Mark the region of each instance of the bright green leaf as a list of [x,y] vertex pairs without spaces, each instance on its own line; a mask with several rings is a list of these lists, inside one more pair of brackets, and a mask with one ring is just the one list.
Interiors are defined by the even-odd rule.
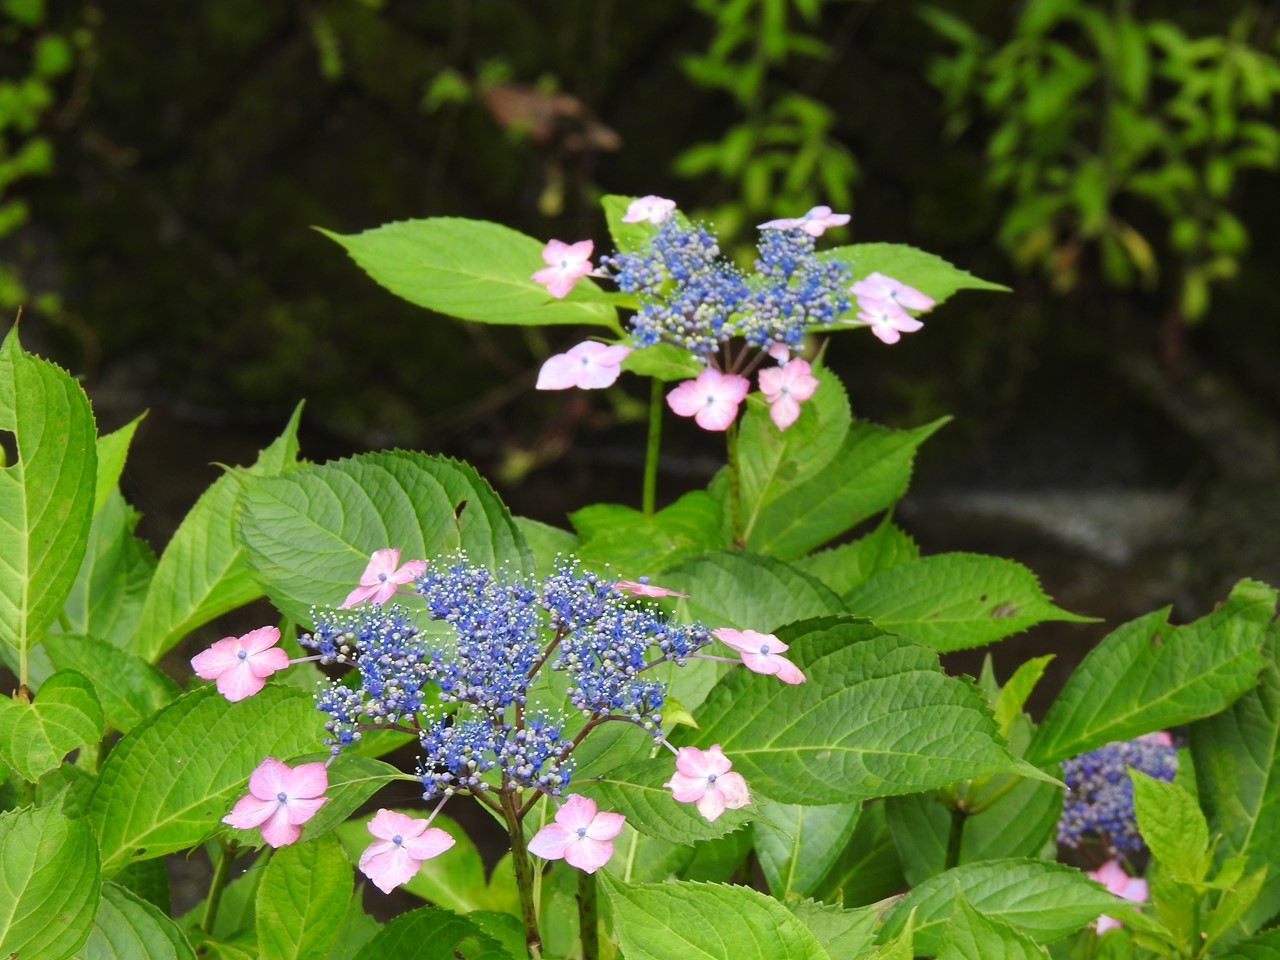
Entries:
[[386,960],[390,958],[411,958],[415,960],[457,960],[461,957],[467,960],[513,960],[500,944],[469,919],[442,909],[423,907],[396,917],[365,944],[353,960]]
[[755,797],[750,808],[753,820],[754,849],[770,891],[778,900],[786,900],[790,893],[803,897],[812,896],[853,835],[861,808],[861,804],[849,803],[820,806],[805,806],[779,803],[764,797]]
[[878,272],[917,289],[941,304],[958,291],[968,289],[975,290],[1008,291],[1007,287],[980,279],[934,255],[906,245],[886,243],[867,243],[833,248],[824,254],[829,258],[839,260],[849,265],[856,279],[862,279],[874,272]]
[[97,468],[95,486],[94,512],[100,510],[107,498],[116,488],[123,469],[131,442],[138,426],[146,416],[144,412],[122,427],[98,438],[96,446],[97,454]]
[[45,646],[53,665],[60,670],[79,668],[90,678],[109,726],[122,733],[127,733],[149,716],[177,698],[181,692],[175,683],[165,674],[145,661],[114,646],[106,641],[67,634],[49,634]]
[[818,888],[821,899],[842,903],[848,908],[877,902],[904,888],[907,884],[887,825],[884,800],[864,804],[852,837]]
[[792,565],[815,577],[838,594],[845,594],[879,572],[919,559],[919,551],[913,540],[886,517],[875,530],[854,541],[799,558]]
[[35,781],[43,774],[59,766],[70,751],[86,744],[96,744],[103,734],[105,721],[102,708],[92,683],[82,674],[71,669],[52,674],[41,686],[31,704],[0,697],[0,759],[26,780]]
[[695,490],[682,495],[678,500],[649,517],[634,509],[615,504],[595,504],[574,512],[569,518],[583,539],[577,553],[581,558],[598,563],[609,563],[623,576],[634,577],[659,573],[685,558],[727,546],[723,532],[723,518],[720,505],[707,491]]
[[301,960],[325,956],[335,941],[353,891],[353,875],[350,862],[336,838],[327,836],[308,843],[299,843],[279,848],[272,855],[258,890],[256,906],[256,927],[260,960]]
[[1139,832],[1152,854],[1169,872],[1172,877],[1183,882],[1194,884],[1205,880],[1205,856],[1209,841],[1208,826],[1195,798],[1179,785],[1156,780],[1132,767],[1130,773],[1134,789],[1134,808]]
[[105,883],[102,888],[102,896],[90,935],[73,957],[80,960],[195,960],[195,953],[183,932],[164,912],[127,889],[114,883]]
[[838,597],[817,581],[782,561],[738,551],[724,551],[693,559],[662,575],[662,585],[691,595],[682,603],[687,619],[698,619],[711,626],[771,632],[783,624],[825,615],[842,613],[844,608]]
[[873,908],[849,910],[836,905],[792,898],[783,901],[784,905],[807,926],[831,957],[843,960],[861,960],[875,951],[874,931],[879,919],[878,911]]
[[971,906],[963,897],[959,895],[936,960],[1048,960],[1049,952],[1030,937],[1006,923],[986,918]]

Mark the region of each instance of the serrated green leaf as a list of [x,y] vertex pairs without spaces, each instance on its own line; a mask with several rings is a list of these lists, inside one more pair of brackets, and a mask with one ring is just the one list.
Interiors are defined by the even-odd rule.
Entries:
[[[716,841],[705,841],[697,846],[665,840],[636,831],[628,821],[614,841],[615,853],[603,870],[623,882],[660,882],[672,879],[690,879],[686,873],[695,856],[695,850],[699,853],[711,847]],[[714,878],[702,876],[697,879],[709,880]],[[728,879],[726,875],[715,879]]]
[[248,557],[275,606],[297,622],[309,622],[311,605],[339,605],[359,579],[373,550],[400,547],[403,559],[431,559],[442,553],[465,550],[472,561],[492,568],[504,565],[514,576],[533,572],[533,560],[515,522],[492,488],[469,465],[451,459],[401,451],[363,455],[323,465],[308,465],[274,477],[256,477],[247,483],[241,499],[240,530]]
[[[1207,947],[1217,942],[1242,920],[1256,901],[1262,889],[1269,871],[1269,866],[1263,866],[1249,875],[1238,880],[1228,889],[1224,890],[1217,905],[1209,916],[1204,931],[1204,942]],[[1217,881],[1221,882],[1221,877],[1217,877]]]
[[[380,788],[397,779],[404,779],[405,775],[392,765],[370,757],[344,752],[332,758],[327,770],[329,788],[324,792],[329,801],[304,826],[299,842],[306,843],[325,834],[347,818]],[[330,760],[328,753],[308,758],[299,758],[299,762]]]
[[723,533],[723,515],[719,502],[705,491],[695,490],[682,495],[677,501],[649,516],[631,508],[613,504],[596,504],[574,512],[569,517],[583,540],[576,553],[583,559],[602,564],[606,562],[626,576],[656,575],[688,557],[727,546]]
[[666,382],[696,378],[704,367],[689,351],[668,343],[659,343],[633,350],[622,360],[621,367],[624,371],[658,379]]
[[344,236],[326,231],[319,231],[343,247],[360,267],[387,290],[414,304],[461,319],[498,324],[537,325],[596,325],[618,329],[615,309],[597,299],[602,293],[592,281],[582,278],[566,298],[556,299],[530,277],[545,266],[541,253],[546,243],[492,222],[454,218],[431,218],[390,223],[358,234]]
[[[628,885],[607,878],[603,884],[613,912],[616,937],[628,960],[718,960],[729,957],[739,960],[824,960],[830,956],[802,921],[777,901],[747,887],[688,882]],[[733,923],[725,923],[725,917],[733,917]]]
[[785,559],[798,558],[855,526],[861,521],[891,506],[907,487],[917,447],[948,420],[944,418],[913,430],[897,431],[864,422],[853,422],[841,446],[819,475],[797,484],[769,502],[760,512],[745,545],[752,551]]
[[842,960],[860,960],[875,951],[874,931],[879,919],[879,912],[873,908],[849,910],[836,905],[804,900],[787,899],[783,901],[784,905],[804,923],[827,951],[830,956]]
[[145,719],[177,698],[181,692],[176,684],[165,674],[145,661],[114,646],[107,641],[66,634],[50,634],[44,645],[54,666],[61,671],[79,667],[91,679],[108,725],[121,733],[127,733]]
[[6,892],[0,899],[0,956],[57,960],[72,955],[89,935],[100,898],[100,873],[98,849],[91,827],[85,820],[69,820],[54,805],[0,813],[0,888]]
[[15,325],[0,346],[0,430],[13,434],[18,461],[0,468],[0,640],[9,647],[21,680],[26,681],[28,655],[60,612],[82,560],[93,510],[96,469],[96,430],[88,400],[80,386],[60,367],[22,352]]
[[786,900],[790,894],[806,897],[814,894],[852,836],[862,805],[855,803],[815,806],[782,804],[764,797],[755,797],[751,806],[754,849],[770,891],[778,900]]
[[482,931],[480,927],[468,919],[448,911],[429,907],[422,908],[397,916],[365,944],[353,960],[386,960],[393,957],[411,958],[417,960],[513,960],[497,940]]
[[260,960],[300,960],[325,957],[335,941],[353,890],[352,868],[338,840],[332,836],[282,847],[272,854],[257,894],[255,923]]
[[[214,830],[237,798],[243,794],[248,776],[266,755],[285,760],[318,749],[323,730],[311,697],[300,691],[270,683],[255,697],[232,705],[209,687],[188,693],[120,739],[104,763],[90,805],[90,817],[100,838],[105,872],[110,875],[133,860],[155,857],[190,847]],[[250,843],[258,838],[255,832],[243,838]]]
[[820,898],[853,907],[876,903],[903,889],[907,883],[887,826],[884,800],[864,804],[852,837],[819,886]]
[[124,888],[139,898],[157,907],[161,913],[167,916],[171,913],[171,899],[168,875],[164,862],[158,859],[135,862],[117,874],[111,883]]
[[108,882],[103,885],[101,901],[88,939],[74,955],[77,960],[136,960],[144,957],[148,960],[195,960],[195,953],[181,929],[158,908],[124,887]]
[[1073,867],[1041,860],[1014,859],[967,864],[951,869],[915,887],[886,913],[881,938],[897,934],[912,911],[917,911],[916,952],[933,956],[940,948],[954,908],[958,889],[966,901],[986,918],[1008,924],[1040,943],[1050,943],[1075,931],[1104,913],[1113,913],[1122,902]]
[[843,612],[844,608],[839,598],[819,582],[780,560],[739,551],[723,551],[690,560],[663,574],[663,585],[691,595],[679,605],[685,619],[699,619],[711,626],[771,632],[785,623]]
[[26,780],[35,781],[43,774],[59,766],[70,751],[86,744],[95,743],[102,737],[105,722],[102,707],[92,684],[83,674],[69,669],[54,674],[43,683],[31,704],[0,697],[0,759]]
[[854,541],[802,557],[793,562],[794,566],[816,578],[838,594],[844,594],[878,573],[918,559],[919,551],[914,541],[886,517],[875,530]]
[[741,669],[726,675],[696,712],[698,744],[719,743],[754,791],[785,803],[826,804],[916,792],[1002,771],[1041,777],[997,743],[995,725],[979,693],[970,684],[944,675],[933,652],[865,624],[826,619],[795,624],[776,632],[791,648],[787,655],[808,675],[808,683],[791,687]]
[[961,894],[957,899],[937,960],[1047,960],[1049,952],[1030,937],[1006,923],[986,918],[971,906]]
[[1173,627],[1167,624],[1168,609],[1156,611],[1117,628],[1084,658],[1046,714],[1026,753],[1027,760],[1040,766],[1082,753],[1111,742],[1185,723],[1222,711],[1252,686],[1264,663],[1258,651],[1275,609],[1276,591],[1247,579],[1236,586],[1227,600],[1209,615],[1187,626]]
[[1280,928],[1275,928],[1264,932],[1247,940],[1242,941],[1234,945],[1228,953],[1220,955],[1218,960],[1280,960]]
[[1205,880],[1205,856],[1209,841],[1208,825],[1195,798],[1184,789],[1176,784],[1156,780],[1131,767],[1129,771],[1134,789],[1134,807],[1139,832],[1152,854],[1169,872],[1172,877],[1183,882],[1195,884]]
[[917,289],[935,300],[939,305],[961,289],[1008,292],[1008,287],[980,279],[936,256],[906,245],[886,243],[864,243],[833,248],[824,253],[825,257],[846,263],[852,271],[855,279],[862,279],[874,272],[878,272]]
[[1057,608],[1042,591],[1035,575],[1014,561],[972,554],[952,553],[929,556],[882,571],[842,596],[850,613],[867,617],[882,628],[943,652],[984,645],[1048,620],[1078,622],[1090,620]]
[[346,960],[356,954],[360,948],[375,936],[382,926],[365,912],[359,896],[353,896],[350,901],[327,960]]
[[131,442],[138,426],[146,416],[144,412],[119,429],[98,438],[96,443],[97,463],[95,486],[94,513],[100,510],[111,493],[115,491],[124,467]]
[[292,467],[298,458],[297,431],[302,406],[296,408],[280,437],[262,451],[254,465],[246,470],[231,471],[218,478],[198,499],[167,545],[156,568],[129,649],[152,663],[186,634],[222,614],[262,596],[262,591],[249,565],[235,522],[236,507],[243,485],[252,478],[276,475]]
[[573,555],[579,550],[580,540],[573,532],[525,517],[513,517],[514,523],[530,549],[535,569],[539,574],[546,574],[553,569],[555,558],[559,555]]
[[1055,658],[1051,654],[1029,660],[1021,664],[1001,689],[993,706],[993,712],[1002,736],[1007,737],[1028,698],[1043,674],[1048,664]]

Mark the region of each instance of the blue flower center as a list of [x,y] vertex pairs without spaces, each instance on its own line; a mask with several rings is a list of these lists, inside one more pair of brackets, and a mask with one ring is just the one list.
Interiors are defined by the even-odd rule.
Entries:
[[396,845],[401,845],[403,841],[402,835],[396,834],[391,840],[392,843]]
[[243,660],[247,659],[248,655],[248,652],[242,649],[243,650],[238,650],[236,655],[238,659]]
[[760,654],[767,655],[770,651],[770,647],[767,643],[760,646]]
[[708,784],[714,784],[717,778],[717,774],[711,773],[707,777]]
[[287,794],[284,791],[280,791],[277,795],[277,800],[282,803],[287,802],[288,798]]
[[585,837],[587,833],[587,827],[580,827],[575,831],[579,837]]

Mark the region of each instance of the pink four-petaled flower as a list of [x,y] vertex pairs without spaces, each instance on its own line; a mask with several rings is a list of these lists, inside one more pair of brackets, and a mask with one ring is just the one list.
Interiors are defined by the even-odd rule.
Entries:
[[621,344],[610,345],[592,341],[586,341],[575,346],[565,353],[555,355],[547,359],[542,365],[536,385],[538,390],[559,390],[572,388],[595,389],[610,386],[616,381],[621,371],[620,363],[631,352],[631,348]]
[[627,210],[621,220],[625,223],[631,223],[648,222],[652,224],[659,224],[670,218],[676,206],[675,201],[652,195],[648,195],[634,200],[629,203]]
[[739,406],[750,389],[750,382],[744,377],[733,374],[726,374],[709,367],[701,372],[696,379],[682,382],[667,395],[668,406],[679,416],[693,417],[699,426],[710,431],[725,431],[736,418]]
[[542,256],[548,266],[535,272],[531,279],[547,287],[548,292],[555,298],[566,297],[578,280],[593,270],[590,258],[593,251],[593,241],[586,240],[570,244],[557,240],[550,240],[542,251]]
[[761,390],[770,405],[770,417],[781,432],[785,430],[798,419],[800,412],[800,403],[810,398],[818,387],[819,381],[813,376],[810,365],[804,360],[796,358],[779,367],[760,370],[759,381]]
[[923,323],[910,315],[892,302],[882,302],[872,308],[859,311],[858,318],[871,326],[872,333],[885,344],[893,344],[899,341],[902,333],[916,332],[923,327]]
[[326,765],[320,762],[303,764],[294,769],[268,755],[250,775],[248,783],[249,793],[240,799],[222,821],[240,830],[260,827],[263,840],[274,848],[294,843],[301,835],[301,825],[311,819],[328,800],[323,794],[328,787]]
[[429,821],[386,810],[381,808],[366,826],[369,832],[377,839],[366,848],[359,860],[359,868],[383,893],[390,893],[395,887],[407,882],[416,875],[422,863],[444,852],[454,845],[455,839],[442,829],[429,826]]
[[556,812],[554,822],[541,828],[528,844],[528,851],[544,859],[563,859],[570,865],[592,874],[609,860],[614,850],[611,840],[620,832],[625,820],[624,815],[613,812],[598,812],[596,802],[580,795],[572,795]]
[[340,609],[348,608],[367,600],[380,605],[386,602],[396,593],[398,586],[408,584],[426,571],[427,563],[423,560],[410,560],[399,566],[400,548],[386,548],[374,551],[359,581],[359,586],[350,592]]
[[875,303],[886,302],[896,304],[904,310],[926,311],[935,307],[936,301],[916,289],[878,272],[873,272],[863,279],[854,283],[850,289],[864,309],[868,309]]
[[790,648],[775,636],[750,630],[741,631],[729,628],[721,628],[712,631],[713,636],[740,653],[743,663],[752,671],[767,675],[775,675],[784,682],[790,684],[804,683],[807,679],[801,670],[781,654]]
[[[1112,859],[1105,862],[1098,870],[1089,872],[1090,878],[1102,884],[1110,892],[1127,900],[1140,903],[1146,901],[1148,894],[1148,885],[1144,879],[1130,876],[1116,860]],[[1100,915],[1096,922],[1097,933],[1101,934],[1109,929],[1123,925],[1121,921],[1106,915]]]
[[254,695],[263,689],[267,677],[289,665],[289,659],[286,651],[274,646],[280,638],[280,631],[274,626],[265,626],[252,631],[240,637],[226,637],[214,643],[211,647],[192,658],[190,662],[195,674],[203,679],[216,680],[217,689],[228,701],[236,702]]
[[827,229],[845,225],[850,221],[850,215],[833,213],[829,206],[821,205],[812,208],[801,217],[777,219],[758,225],[758,229],[778,229],[783,230],[798,229],[815,238],[821,236]]
[[750,803],[750,797],[746,783],[741,774],[731,771],[732,763],[723,753],[718,743],[704,751],[694,747],[682,747],[677,750],[676,772],[663,786],[671,789],[673,797],[677,802],[694,802],[701,816],[713,823],[726,809],[738,809]]
[[642,576],[637,581],[627,580],[619,580],[615,582],[614,589],[630,593],[634,595],[654,598],[658,598],[671,596],[683,598],[688,598],[689,595],[670,589],[650,584],[648,578]]

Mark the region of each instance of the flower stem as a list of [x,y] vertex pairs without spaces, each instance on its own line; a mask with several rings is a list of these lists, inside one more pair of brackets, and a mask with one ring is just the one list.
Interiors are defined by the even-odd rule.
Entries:
[[537,910],[533,890],[533,870],[530,862],[523,831],[521,816],[514,793],[504,792],[501,796],[501,806],[503,817],[507,825],[512,855],[525,930],[528,955],[533,960],[541,960],[541,941],[537,921]]
[[652,517],[655,510],[657,472],[662,423],[662,381],[655,377],[651,379],[651,390],[649,414],[649,426],[643,482],[642,507],[645,517]]
[[738,452],[738,425],[736,421],[727,428],[726,435],[728,456],[730,509],[734,546],[740,548],[745,546],[742,519],[739,463]]
[[960,805],[951,808],[951,820],[947,843],[944,866],[944,870],[949,870],[959,865],[962,840],[965,824],[968,814]]
[[222,893],[228,881],[237,850],[234,844],[219,842],[220,853],[214,865],[214,870],[200,923],[200,930],[208,936],[212,933]]
[[596,881],[594,874],[579,869],[577,898],[579,911],[581,951],[582,960],[599,960],[599,937]]

